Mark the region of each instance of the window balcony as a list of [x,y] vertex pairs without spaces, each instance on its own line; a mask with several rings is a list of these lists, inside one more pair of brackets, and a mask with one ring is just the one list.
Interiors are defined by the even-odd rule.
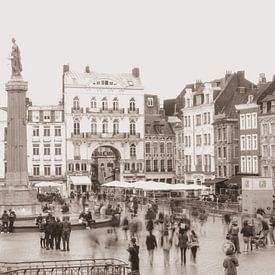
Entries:
[[72,106],[71,111],[71,113],[76,114],[82,114],[83,112],[83,108],[73,108]]
[[113,109],[112,111],[113,113],[124,114],[124,108],[119,108],[121,109]]
[[49,142],[50,140],[51,142],[51,137],[49,136],[43,136],[43,141]]
[[101,133],[101,137],[104,138],[112,138],[113,136],[113,134],[111,133]]
[[135,139],[138,138],[139,140],[140,136],[140,133],[134,133],[136,134],[131,133],[127,133],[127,138],[131,139]]
[[40,142],[40,136],[32,136],[32,141],[35,142]]
[[127,133],[85,133],[86,138],[96,139],[99,138],[108,138],[121,139],[125,139],[127,137]]
[[86,109],[86,113],[99,113],[100,112],[100,108],[93,108],[87,107]]
[[71,133],[71,138],[85,138],[85,133],[81,133],[75,134],[76,133]]
[[128,114],[139,114],[139,108],[132,109],[128,108]]
[[74,156],[74,160],[80,160],[82,158],[79,156]]
[[54,136],[54,141],[59,142],[61,142],[62,141],[62,137],[60,136]]
[[55,155],[54,158],[55,161],[61,161],[62,159],[62,155]]

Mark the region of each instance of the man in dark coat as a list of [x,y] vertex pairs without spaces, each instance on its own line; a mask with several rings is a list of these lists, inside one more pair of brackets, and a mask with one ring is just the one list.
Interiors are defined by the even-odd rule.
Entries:
[[63,217],[62,226],[62,234],[63,250],[61,251],[67,251],[65,250],[69,251],[70,250],[69,247],[69,242],[71,230],[71,224],[69,220],[69,217]]
[[9,211],[9,232],[12,233],[14,232],[14,224],[16,217],[15,211],[11,209]]
[[8,231],[9,215],[5,209],[2,215],[2,232],[9,233]]
[[56,219],[56,225],[55,223],[56,228],[55,243],[55,247],[56,249],[60,249],[60,246],[62,234],[62,224],[59,218]]
[[52,233],[52,227],[50,223],[52,222],[48,219],[47,218],[46,223],[44,227],[45,236],[46,246],[46,250],[49,250],[50,249]]
[[129,261],[131,264],[131,271],[135,274],[139,274],[139,247],[140,246],[136,245],[136,238],[132,238],[128,248],[127,250],[129,253]]

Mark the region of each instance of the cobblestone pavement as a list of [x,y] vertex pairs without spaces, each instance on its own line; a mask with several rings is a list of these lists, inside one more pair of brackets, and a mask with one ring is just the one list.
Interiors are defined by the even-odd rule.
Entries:
[[[95,257],[99,258],[104,257],[112,257],[121,259],[127,261],[128,257],[128,253],[126,250],[128,243],[124,238],[122,230],[118,228],[119,236],[119,240],[115,246],[111,244],[110,248],[105,248],[105,243],[107,236],[107,228],[100,228],[100,229],[73,231],[71,237],[71,250],[68,252],[41,249],[39,245],[39,233],[28,233],[0,234],[0,261],[23,261],[69,259],[77,259]],[[188,251],[186,267],[182,267],[178,261],[175,247],[172,248],[171,252],[170,267],[164,268],[163,262],[163,253],[160,247],[156,249],[154,266],[151,268],[149,264],[147,251],[145,245],[145,232],[143,232],[139,241],[140,247],[140,266],[142,275],[163,275],[171,274],[206,275],[204,274],[217,275],[224,274],[222,266],[224,255],[222,249],[223,240],[224,240],[221,220],[216,218],[214,223],[211,216],[205,227],[206,231],[205,236],[200,236],[200,247],[196,264],[192,264],[189,258],[191,253]],[[240,264],[238,270],[238,274],[245,275],[271,275],[275,274],[275,263],[274,259],[275,251],[275,247],[266,247],[268,248],[255,251],[249,255],[242,254],[238,256]],[[94,248],[91,239],[91,233],[99,237],[100,243],[100,247]]]

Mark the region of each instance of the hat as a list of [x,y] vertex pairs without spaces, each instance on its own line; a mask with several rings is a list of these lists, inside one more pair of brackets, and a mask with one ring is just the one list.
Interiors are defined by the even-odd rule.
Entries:
[[131,238],[131,242],[134,243],[136,243],[136,238],[132,237],[134,238]]

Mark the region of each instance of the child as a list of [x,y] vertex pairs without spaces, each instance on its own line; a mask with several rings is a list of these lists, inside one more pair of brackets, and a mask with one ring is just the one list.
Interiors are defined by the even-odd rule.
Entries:
[[225,275],[237,275],[237,268],[235,267],[239,266],[238,260],[235,255],[233,250],[229,248],[226,252],[226,257],[223,262],[223,266],[225,269]]

